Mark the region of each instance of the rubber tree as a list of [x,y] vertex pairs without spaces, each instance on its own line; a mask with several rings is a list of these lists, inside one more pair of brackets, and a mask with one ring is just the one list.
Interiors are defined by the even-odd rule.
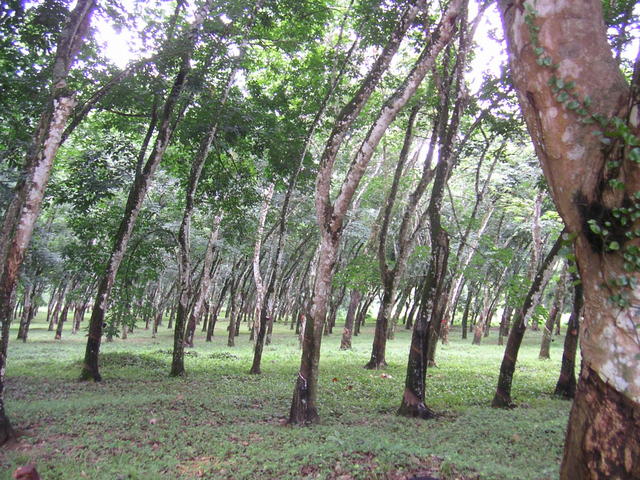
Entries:
[[67,85],[67,78],[73,62],[84,41],[96,3],[92,0],[79,0],[69,16],[59,38],[53,65],[50,95],[45,104],[26,156],[24,177],[16,187],[14,198],[5,213],[0,240],[0,321],[1,328],[0,347],[0,446],[15,435],[4,408],[4,380],[10,323],[14,304],[19,271],[32,235],[35,224],[40,212],[45,190],[66,123],[76,103],[75,94]]
[[433,66],[436,57],[452,37],[458,13],[464,1],[454,0],[443,14],[433,33],[408,76],[384,104],[355,154],[335,201],[331,201],[331,180],[334,166],[339,150],[353,123],[357,118],[382,78],[407,31],[414,21],[418,13],[424,10],[426,4],[422,1],[410,2],[390,36],[390,40],[377,58],[355,94],[338,115],[333,129],[325,145],[316,179],[316,212],[321,235],[310,310],[304,337],[301,364],[295,384],[289,419],[289,423],[302,424],[315,423],[319,418],[316,405],[320,347],[329,298],[332,288],[333,271],[344,226],[344,222],[352,199],[374,151],[388,127],[416,90],[427,73]]
[[574,240],[575,253],[584,292],[584,314],[580,337],[582,368],[569,420],[560,479],[640,478],[640,332],[637,312],[640,302],[640,290],[635,286],[640,279],[638,239],[636,235],[640,177],[638,168],[640,67],[638,59],[630,82],[624,77],[608,43],[601,1],[596,0],[576,1],[539,0],[534,3],[502,0],[498,3],[506,37],[511,69],[521,108],[556,206]]
[[163,106],[158,123],[158,131],[152,150],[142,168],[136,175],[128,196],[123,217],[116,235],[109,259],[99,282],[89,324],[89,331],[83,366],[80,378],[84,380],[101,381],[98,362],[104,322],[110,296],[119,269],[127,249],[140,210],[157,168],[165,154],[176,126],[175,113],[191,67],[191,60],[201,26],[209,9],[210,1],[197,10],[193,23],[189,27],[182,40],[183,44],[179,62],[179,68]]

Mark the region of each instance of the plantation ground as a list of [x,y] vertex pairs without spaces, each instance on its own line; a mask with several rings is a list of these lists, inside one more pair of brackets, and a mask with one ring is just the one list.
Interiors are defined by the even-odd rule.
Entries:
[[371,322],[361,336],[355,338],[353,351],[339,351],[339,333],[323,339],[319,398],[322,424],[309,428],[285,426],[300,355],[297,338],[285,326],[277,325],[273,344],[265,348],[262,376],[247,375],[253,354],[244,324],[235,348],[227,348],[225,325],[218,325],[213,343],[205,343],[199,331],[195,348],[188,350],[186,378],[168,378],[172,334],[162,326],[158,339],[151,339],[150,331],[138,330],[127,339],[103,344],[101,369],[105,381],[99,384],[77,382],[86,339],[84,331],[73,336],[66,330],[61,341],[56,341],[43,323],[33,324],[28,343],[17,342],[13,331],[9,351],[6,398],[8,414],[20,435],[19,442],[0,452],[0,480],[9,479],[17,466],[34,462],[43,479],[282,479],[407,479],[417,477],[539,480],[557,478],[569,403],[552,397],[560,366],[563,339],[558,336],[552,346],[552,360],[538,361],[539,334],[527,331],[514,381],[514,398],[521,407],[508,411],[490,409],[503,348],[498,346],[495,331],[478,347],[460,339],[459,331],[452,331],[450,344],[438,347],[438,367],[428,371],[428,404],[440,413],[439,419],[424,421],[395,416],[401,398],[410,334],[402,329],[388,347],[389,369],[373,372],[361,368],[369,358],[372,337]]

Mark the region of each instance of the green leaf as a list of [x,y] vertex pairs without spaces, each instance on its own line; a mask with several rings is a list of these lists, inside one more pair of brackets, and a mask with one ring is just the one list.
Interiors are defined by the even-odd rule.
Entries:
[[616,251],[620,249],[620,246],[618,242],[616,241],[611,241],[608,246],[609,250]]

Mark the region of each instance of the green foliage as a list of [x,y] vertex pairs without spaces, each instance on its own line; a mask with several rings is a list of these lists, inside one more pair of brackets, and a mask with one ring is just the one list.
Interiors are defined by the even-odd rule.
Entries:
[[[526,338],[519,357],[513,393],[522,408],[506,411],[489,408],[503,349],[488,342],[479,348],[458,340],[459,332],[452,331],[450,345],[439,346],[439,367],[428,371],[428,402],[441,416],[429,422],[395,416],[401,396],[409,334],[400,330],[388,350],[389,368],[382,374],[360,368],[369,357],[371,327],[354,339],[353,351],[339,351],[339,335],[324,339],[320,384],[322,424],[309,428],[286,427],[283,423],[290,399],[291,386],[299,361],[298,341],[285,326],[277,324],[273,344],[265,348],[264,373],[260,376],[247,375],[253,352],[244,327],[233,351],[226,347],[225,325],[220,324],[210,345],[197,338],[195,349],[188,350],[185,360],[189,375],[184,378],[169,378],[171,333],[163,329],[155,341],[143,330],[103,346],[101,365],[105,381],[99,384],[76,382],[84,347],[84,336],[62,336],[67,339],[53,344],[44,324],[36,322],[29,343],[10,344],[7,408],[15,426],[23,431],[18,448],[3,452],[1,479],[8,479],[18,465],[33,462],[46,479],[89,478],[97,480],[118,478],[233,478],[298,479],[312,475],[322,479],[347,475],[355,479],[410,477],[428,469],[441,479],[447,471],[488,480],[536,480],[542,475],[556,477],[570,404],[551,395],[559,370],[537,359],[539,335]],[[559,366],[561,349],[551,348],[555,366]]]

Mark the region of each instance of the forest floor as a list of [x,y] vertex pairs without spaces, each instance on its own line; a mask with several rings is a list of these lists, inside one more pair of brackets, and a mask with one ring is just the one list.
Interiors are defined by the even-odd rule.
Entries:
[[410,333],[402,329],[388,345],[388,369],[379,372],[361,368],[369,359],[372,337],[371,320],[350,351],[339,351],[340,329],[323,340],[319,389],[320,424],[309,428],[285,425],[300,357],[297,338],[285,325],[277,325],[273,343],[264,349],[262,375],[248,375],[253,353],[244,324],[234,347],[227,347],[225,325],[218,324],[213,343],[205,343],[199,331],[195,348],[187,350],[185,378],[169,378],[172,336],[165,326],[155,340],[149,331],[137,330],[126,339],[102,344],[101,372],[105,381],[97,384],[78,382],[86,338],[84,330],[73,336],[66,330],[61,341],[56,341],[43,323],[33,324],[28,343],[17,342],[12,331],[7,370],[6,408],[20,439],[0,452],[0,480],[9,479],[17,466],[34,463],[43,480],[64,479],[342,479],[483,479],[536,480],[557,478],[570,403],[553,397],[552,393],[559,373],[563,337],[554,337],[550,360],[538,360],[540,333],[527,331],[514,379],[513,396],[519,407],[510,411],[490,408],[503,351],[493,330],[480,347],[460,338],[459,330],[451,330],[451,344],[438,347],[438,366],[428,370],[428,405],[440,413],[437,419],[426,421],[395,416],[403,389]]

